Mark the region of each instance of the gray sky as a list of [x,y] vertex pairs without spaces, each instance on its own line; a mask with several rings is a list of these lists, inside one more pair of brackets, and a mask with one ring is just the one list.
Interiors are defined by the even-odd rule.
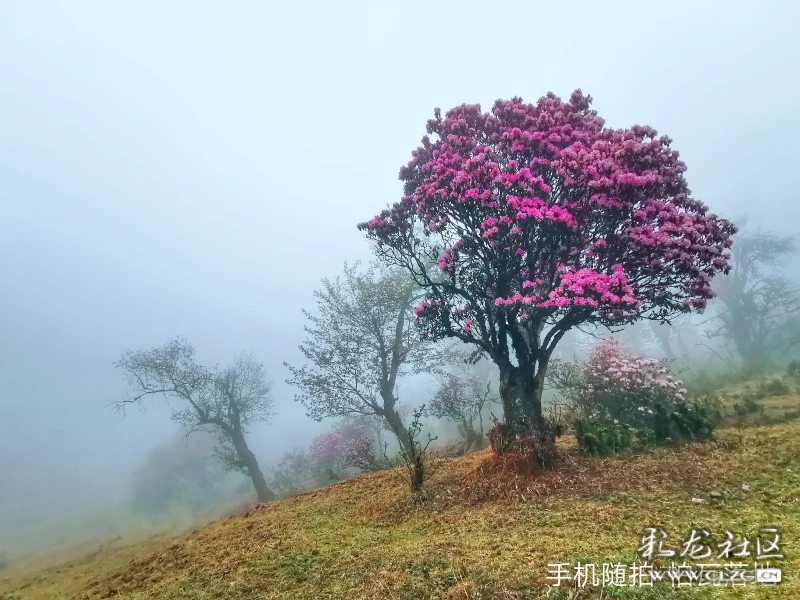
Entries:
[[611,126],[650,125],[671,137],[689,167],[687,175],[694,194],[724,216],[750,215],[753,223],[790,233],[798,221],[795,142],[798,138],[800,2],[560,3],[528,1],[493,7],[485,3],[347,3],[26,1],[0,3],[0,381],[0,460],[6,473],[0,485],[0,521],[42,508],[82,506],[114,496],[152,445],[175,431],[162,408],[120,420],[107,405],[126,391],[111,363],[125,349],[158,345],[179,334],[192,340],[204,362],[223,363],[243,348],[258,353],[274,379],[279,418],[252,433],[254,451],[264,457],[301,443],[318,430],[292,402],[282,361],[298,362],[303,323],[300,308],[309,307],[321,277],[337,275],[344,260],[369,259],[369,250],[355,226],[401,196],[397,173],[416,147],[434,108],[479,102],[488,109],[496,98],[518,95],[531,102],[550,90],[566,97],[578,86],[595,97],[595,107]]

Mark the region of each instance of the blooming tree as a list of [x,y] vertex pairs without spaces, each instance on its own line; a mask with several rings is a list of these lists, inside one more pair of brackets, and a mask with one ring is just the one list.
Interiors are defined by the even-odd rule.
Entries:
[[313,465],[325,471],[332,470],[337,467],[340,460],[344,453],[346,444],[345,438],[341,433],[335,432],[330,432],[316,436],[310,444],[310,457]]
[[482,112],[479,105],[461,105],[442,115],[438,108],[426,127],[429,134],[400,173],[406,195],[392,207],[359,226],[375,242],[386,262],[406,268],[427,294],[416,310],[417,324],[423,338],[455,338],[475,346],[478,353],[488,355],[499,367],[505,419],[513,435],[551,437],[542,412],[541,397],[548,361],[557,343],[569,329],[581,324],[622,325],[643,317],[665,321],[677,314],[703,308],[713,295],[709,281],[718,271],[727,272],[733,224],[709,213],[705,205],[692,197],[683,174],[686,168],[668,139],[649,127],[610,129],[591,107],[591,98],[577,90],[566,103],[552,93],[529,105],[518,98],[497,101],[490,113]]
[[[374,471],[383,469],[389,466],[384,459],[387,446],[383,439],[383,434],[392,430],[385,419],[377,415],[358,415],[354,417],[345,417],[334,424],[334,429],[346,438],[347,444],[343,457],[344,468],[356,468],[362,471]],[[396,408],[402,422],[407,422],[410,414],[410,409],[407,405],[398,403]]]

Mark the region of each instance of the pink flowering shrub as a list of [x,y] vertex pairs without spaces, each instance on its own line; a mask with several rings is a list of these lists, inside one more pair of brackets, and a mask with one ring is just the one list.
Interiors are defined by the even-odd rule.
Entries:
[[574,411],[573,425],[579,444],[584,450],[596,454],[615,452],[630,445],[635,439],[641,443],[663,442],[676,437],[705,437],[711,433],[713,426],[704,408],[698,404],[687,401],[687,390],[671,375],[668,361],[643,357],[630,353],[618,340],[611,338],[597,343],[584,364],[557,362],[554,366],[551,379]]
[[296,449],[283,455],[275,472],[275,483],[277,487],[293,494],[310,486],[326,485],[340,477],[343,471],[350,468],[354,468],[364,471],[375,470],[379,467],[375,455],[375,443],[372,437],[363,432],[363,427],[356,426],[351,423],[345,423],[341,425],[342,431],[332,431],[316,436],[307,449]]
[[343,466],[357,468],[363,471],[371,471],[380,469],[381,463],[376,456],[375,447],[375,440],[371,437],[366,435],[350,440],[346,447],[342,457]]
[[566,331],[583,323],[622,325],[645,316],[663,319],[694,309],[702,310],[713,295],[710,281],[719,272],[728,273],[733,224],[712,214],[703,203],[692,197],[684,175],[686,168],[668,138],[649,127],[609,128],[591,107],[592,99],[577,89],[566,102],[551,93],[531,105],[518,98],[497,101],[489,113],[474,105],[460,105],[443,114],[438,108],[427,126],[427,134],[400,173],[405,193],[400,201],[360,226],[388,263],[405,267],[428,294],[417,309],[416,322],[423,339],[457,338],[491,357],[499,367],[505,419],[514,435],[539,435],[547,429],[541,406],[541,388],[550,355]]
[[317,436],[313,439],[310,445],[310,455],[312,463],[315,467],[324,468],[333,468],[341,459],[345,450],[345,440],[343,434],[336,432],[329,432]]
[[577,379],[567,393],[567,397],[582,417],[591,417],[606,420],[615,420],[625,425],[642,426],[651,423],[659,409],[669,411],[678,403],[686,400],[687,390],[671,375],[668,361],[639,356],[631,353],[614,337],[597,343],[591,351],[587,361],[579,369]]

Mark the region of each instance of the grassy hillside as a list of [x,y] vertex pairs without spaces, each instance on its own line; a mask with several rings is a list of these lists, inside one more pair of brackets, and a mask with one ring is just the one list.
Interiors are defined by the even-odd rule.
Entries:
[[[695,527],[748,534],[766,526],[777,526],[783,534],[783,583],[775,587],[691,588],[690,596],[706,598],[800,598],[800,421],[770,426],[719,430],[713,442],[600,459],[579,456],[571,439],[560,440],[561,460],[557,471],[529,478],[504,472],[504,465],[488,450],[440,463],[421,497],[413,499],[396,474],[388,472],[362,476],[285,501],[259,506],[242,516],[220,521],[184,537],[162,537],[136,543],[124,539],[110,540],[106,547],[81,547],[45,570],[42,564],[15,565],[0,574],[0,594],[3,600],[74,598],[174,599],[359,598],[600,598],[600,588],[587,588],[572,596],[568,590],[551,588],[546,578],[549,562],[632,562],[643,528],[658,525],[680,541]],[[603,597],[668,599],[682,597],[666,583],[654,588],[614,588],[603,590]],[[800,397],[793,396],[764,401],[783,412],[798,409]]]

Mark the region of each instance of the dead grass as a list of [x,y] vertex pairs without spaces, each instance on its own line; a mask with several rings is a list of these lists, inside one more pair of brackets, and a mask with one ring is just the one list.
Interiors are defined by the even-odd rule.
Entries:
[[[680,538],[696,527],[747,533],[767,525],[781,527],[786,555],[783,584],[775,588],[693,589],[690,595],[712,598],[800,598],[800,421],[768,427],[720,430],[712,442],[598,459],[578,455],[573,439],[559,439],[560,462],[556,471],[520,477],[487,449],[458,458],[442,459],[422,494],[412,497],[398,477],[386,472],[358,477],[284,501],[258,506],[242,516],[226,519],[182,538],[151,540],[137,546],[123,546],[121,539],[96,555],[25,575],[10,573],[0,581],[0,599],[108,598],[143,599],[414,598],[592,598],[587,589],[576,597],[550,588],[545,580],[548,563],[632,561],[644,527],[659,526]],[[604,597],[670,599],[679,597],[670,587],[644,590],[606,590]],[[800,397],[780,398],[780,410],[797,409]]]

